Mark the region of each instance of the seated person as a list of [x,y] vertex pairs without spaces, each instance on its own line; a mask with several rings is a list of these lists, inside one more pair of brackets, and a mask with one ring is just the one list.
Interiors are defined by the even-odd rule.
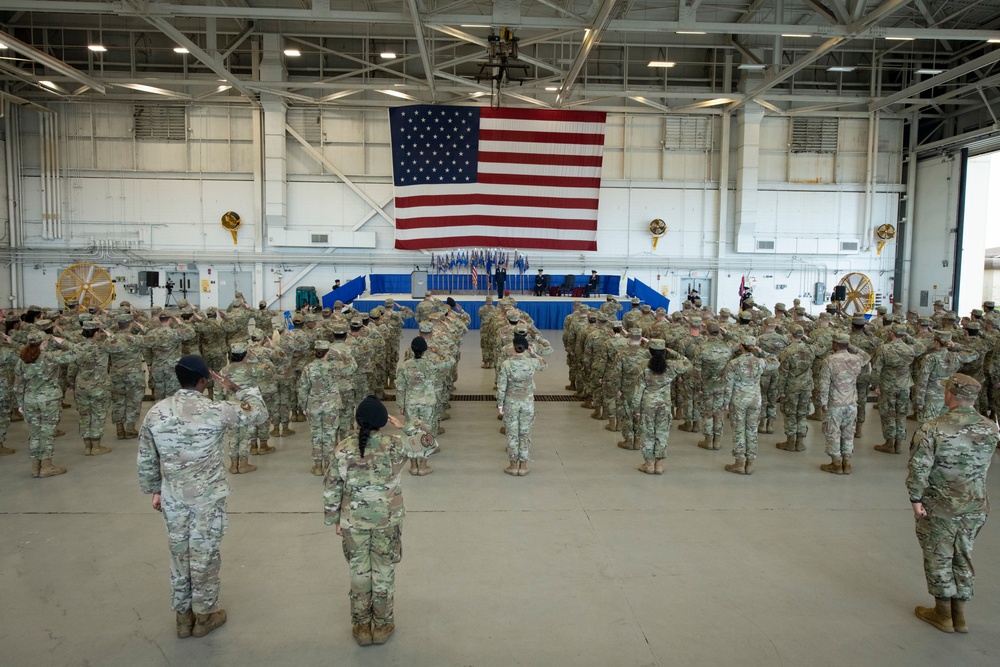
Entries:
[[545,278],[543,273],[543,269],[538,269],[538,272],[535,278],[534,283],[534,289],[533,291],[535,296],[542,296],[546,288],[546,283]]
[[584,290],[584,296],[589,298],[594,293],[599,291],[600,287],[600,278],[595,270],[592,270],[590,278]]

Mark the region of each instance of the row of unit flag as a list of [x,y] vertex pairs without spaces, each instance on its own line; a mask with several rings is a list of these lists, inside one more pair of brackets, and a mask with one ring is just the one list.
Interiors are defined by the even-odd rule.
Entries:
[[502,267],[525,274],[530,268],[528,256],[517,251],[510,251],[494,249],[474,249],[472,250],[458,251],[431,254],[430,269],[437,273],[459,273],[470,272],[475,280],[481,271],[491,275],[497,268]]

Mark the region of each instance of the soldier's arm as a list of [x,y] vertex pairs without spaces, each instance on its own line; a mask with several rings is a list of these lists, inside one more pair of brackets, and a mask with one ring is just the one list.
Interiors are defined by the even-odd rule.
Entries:
[[155,445],[152,434],[145,422],[140,429],[138,439],[137,472],[141,491],[145,494],[153,494],[160,493],[162,478],[161,480],[160,457]]
[[924,424],[914,435],[906,482],[910,501],[914,503],[921,502],[928,485],[929,476],[934,464],[935,446],[935,438],[928,424]]
[[830,389],[832,381],[832,376],[830,364],[825,362],[820,366],[819,383],[819,390],[818,394],[821,404],[821,408],[825,410],[828,406]]
[[497,401],[498,409],[502,410],[504,403],[508,379],[507,380],[506,366],[502,364],[497,379]]
[[297,388],[297,397],[300,408],[304,408],[308,404],[309,390],[311,383],[309,376],[310,371],[307,365],[301,374]]
[[678,375],[686,373],[692,369],[692,363],[683,355],[671,349],[666,349],[666,355],[671,361],[671,366]]
[[329,467],[327,472],[323,497],[324,501],[325,525],[339,525],[341,516],[341,508],[343,499],[344,485],[344,481],[341,477],[338,463],[339,453],[335,449],[335,459]]

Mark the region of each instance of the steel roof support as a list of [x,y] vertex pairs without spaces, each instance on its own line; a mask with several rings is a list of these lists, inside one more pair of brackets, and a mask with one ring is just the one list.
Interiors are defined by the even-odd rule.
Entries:
[[89,87],[101,93],[106,93],[106,87],[102,82],[45,53],[5,32],[0,31],[0,41],[14,51],[27,58],[77,82]]

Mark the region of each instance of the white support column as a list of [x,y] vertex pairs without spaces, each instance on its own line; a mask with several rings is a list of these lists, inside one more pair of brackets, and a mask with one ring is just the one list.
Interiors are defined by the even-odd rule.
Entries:
[[737,149],[735,218],[734,224],[736,252],[754,252],[754,234],[757,220],[760,138],[760,127],[765,110],[758,104],[751,102],[743,106],[738,112],[736,137]]

